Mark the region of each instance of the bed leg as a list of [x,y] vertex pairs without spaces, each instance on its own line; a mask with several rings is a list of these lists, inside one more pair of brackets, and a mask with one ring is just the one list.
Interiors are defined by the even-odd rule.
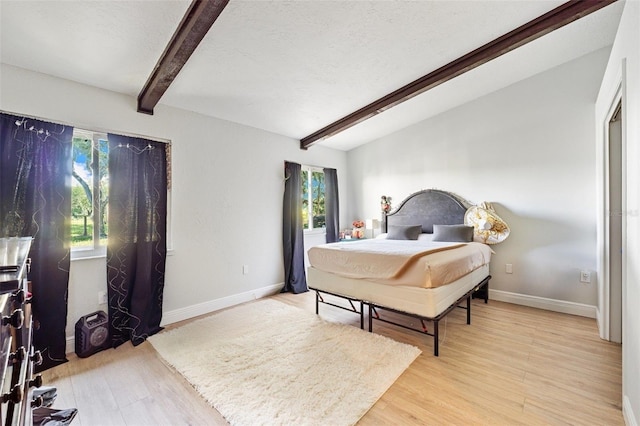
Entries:
[[467,324],[471,324],[471,302],[472,298],[470,294],[467,298]]
[[360,302],[360,327],[363,331],[364,329],[364,304],[362,300]]
[[437,320],[433,321],[434,333],[433,332],[434,340],[434,356],[439,356],[439,322],[440,321]]
[[320,314],[319,313],[319,293],[317,290],[316,292],[315,307],[316,315]]
[[487,283],[485,285],[484,299],[484,303],[486,304],[488,303],[489,287],[489,283],[487,280]]
[[368,331],[371,332],[372,332],[373,322],[373,309],[371,304],[368,304]]

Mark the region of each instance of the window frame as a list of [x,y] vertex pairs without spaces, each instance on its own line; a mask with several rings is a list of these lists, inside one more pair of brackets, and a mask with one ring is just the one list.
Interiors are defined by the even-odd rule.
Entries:
[[[307,208],[307,215],[309,223],[309,228],[303,228],[303,232],[307,235],[322,234],[326,234],[326,222],[325,227],[317,228],[313,228],[313,204],[311,200],[313,192],[312,181],[311,177],[314,172],[322,173],[324,176],[324,169],[320,167],[302,164],[301,167],[301,172],[308,171],[307,188],[307,193],[309,196],[309,202]],[[326,185],[325,187],[324,194],[326,198]]]
[[[99,194],[100,188],[99,170],[100,166],[99,146],[101,140],[108,142],[108,135],[104,132],[88,130],[80,128],[74,128],[73,136],[83,136],[87,139],[92,139],[91,154],[92,152],[91,167],[92,179],[91,183],[92,195],[92,215],[93,225],[92,246],[80,247],[74,247],[69,243],[70,246],[71,260],[101,257],[106,257],[107,245],[102,245],[100,241],[100,218],[101,214],[100,201],[100,197],[95,194]],[[94,161],[95,157],[99,161]]]
[[[70,256],[71,261],[77,260],[101,258],[105,258],[107,254],[107,244],[100,244],[100,227],[95,225],[96,221],[94,219],[93,234],[93,247],[72,247],[69,240]],[[92,156],[97,155],[99,159],[99,144],[100,140],[104,140],[108,142],[108,131],[90,130],[86,128],[74,127],[74,138],[76,134],[87,136],[92,135]],[[173,255],[172,234],[172,185],[167,185],[167,204],[166,233],[167,255]],[[93,196],[93,216],[100,218],[100,202],[99,197]],[[140,137],[169,145],[169,151],[173,148],[170,140],[164,140],[147,136],[133,135],[128,136]],[[92,188],[93,194],[99,193],[100,179],[92,179]],[[99,176],[99,162],[93,164],[92,160],[92,176]],[[171,157],[169,154],[166,159],[168,171],[172,170]]]

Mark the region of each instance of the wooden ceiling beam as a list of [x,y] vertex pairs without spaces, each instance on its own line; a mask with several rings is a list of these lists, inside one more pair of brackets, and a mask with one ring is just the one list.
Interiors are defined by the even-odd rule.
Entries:
[[354,112],[305,137],[299,141],[301,149],[306,149],[321,140],[335,135],[378,114],[462,74],[570,23],[613,3],[618,0],[571,0],[506,34],[451,62]]
[[226,6],[229,0],[193,0],[144,86],[138,96],[137,111],[152,115],[154,108],[180,71]]

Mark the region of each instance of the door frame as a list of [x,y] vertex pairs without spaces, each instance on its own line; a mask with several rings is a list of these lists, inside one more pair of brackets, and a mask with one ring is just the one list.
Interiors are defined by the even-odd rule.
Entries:
[[[598,322],[600,337],[608,342],[611,338],[610,328],[611,324],[611,300],[610,261],[611,257],[610,236],[610,162],[609,153],[610,145],[610,123],[620,104],[622,108],[621,119],[623,120],[621,140],[622,162],[621,166],[622,182],[622,245],[623,249],[622,258],[622,292],[624,296],[626,281],[626,217],[624,213],[626,209],[626,133],[624,125],[625,121],[625,100],[623,96],[624,88],[624,63],[623,69],[610,102],[608,109],[603,121],[598,121],[599,132],[601,132],[603,143],[600,147],[601,151],[600,155],[601,163],[598,169],[599,202],[598,215],[598,312]],[[624,324],[622,324],[623,329],[622,336],[624,341]],[[624,310],[624,302],[620,308]]]

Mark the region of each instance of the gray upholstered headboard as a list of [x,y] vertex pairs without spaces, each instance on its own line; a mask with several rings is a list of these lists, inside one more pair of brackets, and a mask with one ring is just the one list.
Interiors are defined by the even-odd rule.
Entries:
[[429,189],[414,193],[408,197],[393,211],[387,214],[385,222],[383,225],[383,232],[388,232],[388,225],[422,225],[422,233],[433,233],[433,225],[451,225],[464,223],[464,217],[467,207],[463,204],[463,200],[452,194],[444,191]]

